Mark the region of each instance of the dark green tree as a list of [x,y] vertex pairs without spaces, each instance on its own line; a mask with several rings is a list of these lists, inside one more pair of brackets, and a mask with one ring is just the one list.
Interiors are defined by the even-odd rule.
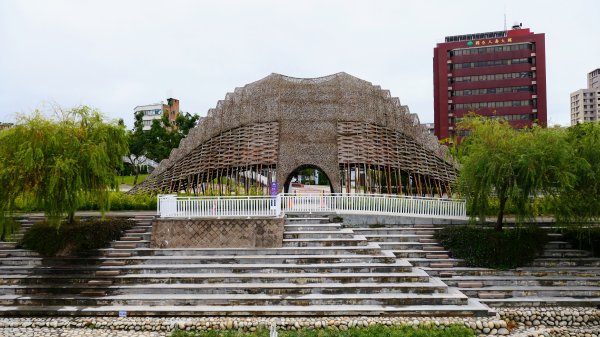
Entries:
[[67,110],[58,109],[55,119],[48,119],[38,112],[29,117],[21,117],[16,127],[0,132],[0,209],[0,216],[10,215],[14,211],[16,198],[27,199],[43,210],[48,217],[58,224],[61,217],[67,215],[69,221],[73,221],[75,212],[83,198],[97,200],[102,210],[108,209],[108,189],[115,186],[117,170],[122,166],[123,156],[128,152],[124,127],[115,123],[106,123],[98,111],[86,106],[82,106]]
[[191,129],[195,127],[199,119],[198,115],[192,115],[186,112],[180,112],[173,124],[170,123],[167,114],[164,114],[160,120],[154,120],[152,124],[151,129],[147,131],[148,141],[147,157],[157,162],[159,162],[164,159],[168,158],[172,150],[178,147],[181,140],[186,137]]
[[134,129],[127,132],[128,152],[127,156],[132,167],[134,178],[133,184],[136,185],[140,174],[140,167],[146,163],[149,144],[149,135],[143,131],[143,112],[138,112],[135,116]]

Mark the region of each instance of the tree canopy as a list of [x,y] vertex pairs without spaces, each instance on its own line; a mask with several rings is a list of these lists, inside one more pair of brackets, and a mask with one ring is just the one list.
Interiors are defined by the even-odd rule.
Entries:
[[22,117],[14,128],[0,131],[0,206],[0,217],[13,212],[16,198],[27,199],[40,208],[55,222],[66,214],[71,222],[82,198],[97,200],[103,211],[108,208],[108,189],[115,185],[117,169],[122,168],[123,158],[127,151],[127,145],[124,127],[116,123],[106,123],[99,111],[85,105],[67,110],[57,109],[55,118],[46,118],[38,110],[30,117]]
[[506,206],[510,202],[514,207],[518,221],[533,216],[531,199],[539,195],[551,198],[558,196],[559,192],[572,185],[575,178],[572,169],[574,158],[567,141],[566,131],[562,129],[544,129],[537,127],[527,129],[515,130],[507,122],[494,119],[486,119],[474,116],[466,119],[459,127],[463,129],[468,129],[470,133],[458,147],[458,157],[460,165],[460,172],[457,183],[459,191],[466,199],[473,216],[478,215],[481,222],[489,212],[491,197],[496,197],[499,203],[496,224],[496,229],[501,230]]
[[171,124],[166,114],[159,120],[154,120],[150,130],[145,133],[148,145],[147,152],[147,157],[157,162],[159,162],[164,159],[168,158],[172,150],[178,147],[181,140],[187,136],[190,130],[196,126],[199,116],[185,112],[181,112],[177,117],[174,124]]

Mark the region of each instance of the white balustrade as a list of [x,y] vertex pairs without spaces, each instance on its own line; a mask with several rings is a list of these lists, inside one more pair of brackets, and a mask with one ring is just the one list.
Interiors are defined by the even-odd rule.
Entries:
[[280,194],[276,196],[215,197],[178,197],[174,195],[159,195],[157,209],[160,217],[186,218],[209,217],[269,217],[280,216],[282,212],[308,213],[317,212],[333,212],[341,214],[374,214],[453,219],[466,219],[466,205],[463,199],[453,199],[371,194]]

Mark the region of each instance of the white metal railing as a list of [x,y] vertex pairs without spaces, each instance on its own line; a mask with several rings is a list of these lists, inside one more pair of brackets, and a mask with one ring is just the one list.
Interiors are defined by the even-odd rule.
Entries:
[[461,199],[435,198],[374,194],[279,194],[274,196],[202,197],[178,197],[174,195],[158,195],[157,213],[162,217],[188,218],[201,217],[246,217],[263,216],[267,217],[280,216],[282,212],[298,212],[302,213],[323,212],[333,212],[343,214],[361,213],[366,214],[400,215],[405,216],[458,219],[466,219],[466,202]]
[[226,197],[178,197],[174,195],[159,195],[157,209],[161,217],[184,218],[207,217],[268,217],[279,216],[281,213],[281,200],[276,196],[272,197],[264,196]]

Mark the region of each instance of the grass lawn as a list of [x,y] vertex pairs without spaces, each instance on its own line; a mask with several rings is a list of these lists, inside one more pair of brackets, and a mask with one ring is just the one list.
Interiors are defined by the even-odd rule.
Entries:
[[[133,183],[135,176],[131,175],[132,176],[122,176],[118,177],[118,182],[121,184],[133,185]],[[138,184],[145,180],[145,178],[149,175],[145,174],[140,174],[137,182]]]

